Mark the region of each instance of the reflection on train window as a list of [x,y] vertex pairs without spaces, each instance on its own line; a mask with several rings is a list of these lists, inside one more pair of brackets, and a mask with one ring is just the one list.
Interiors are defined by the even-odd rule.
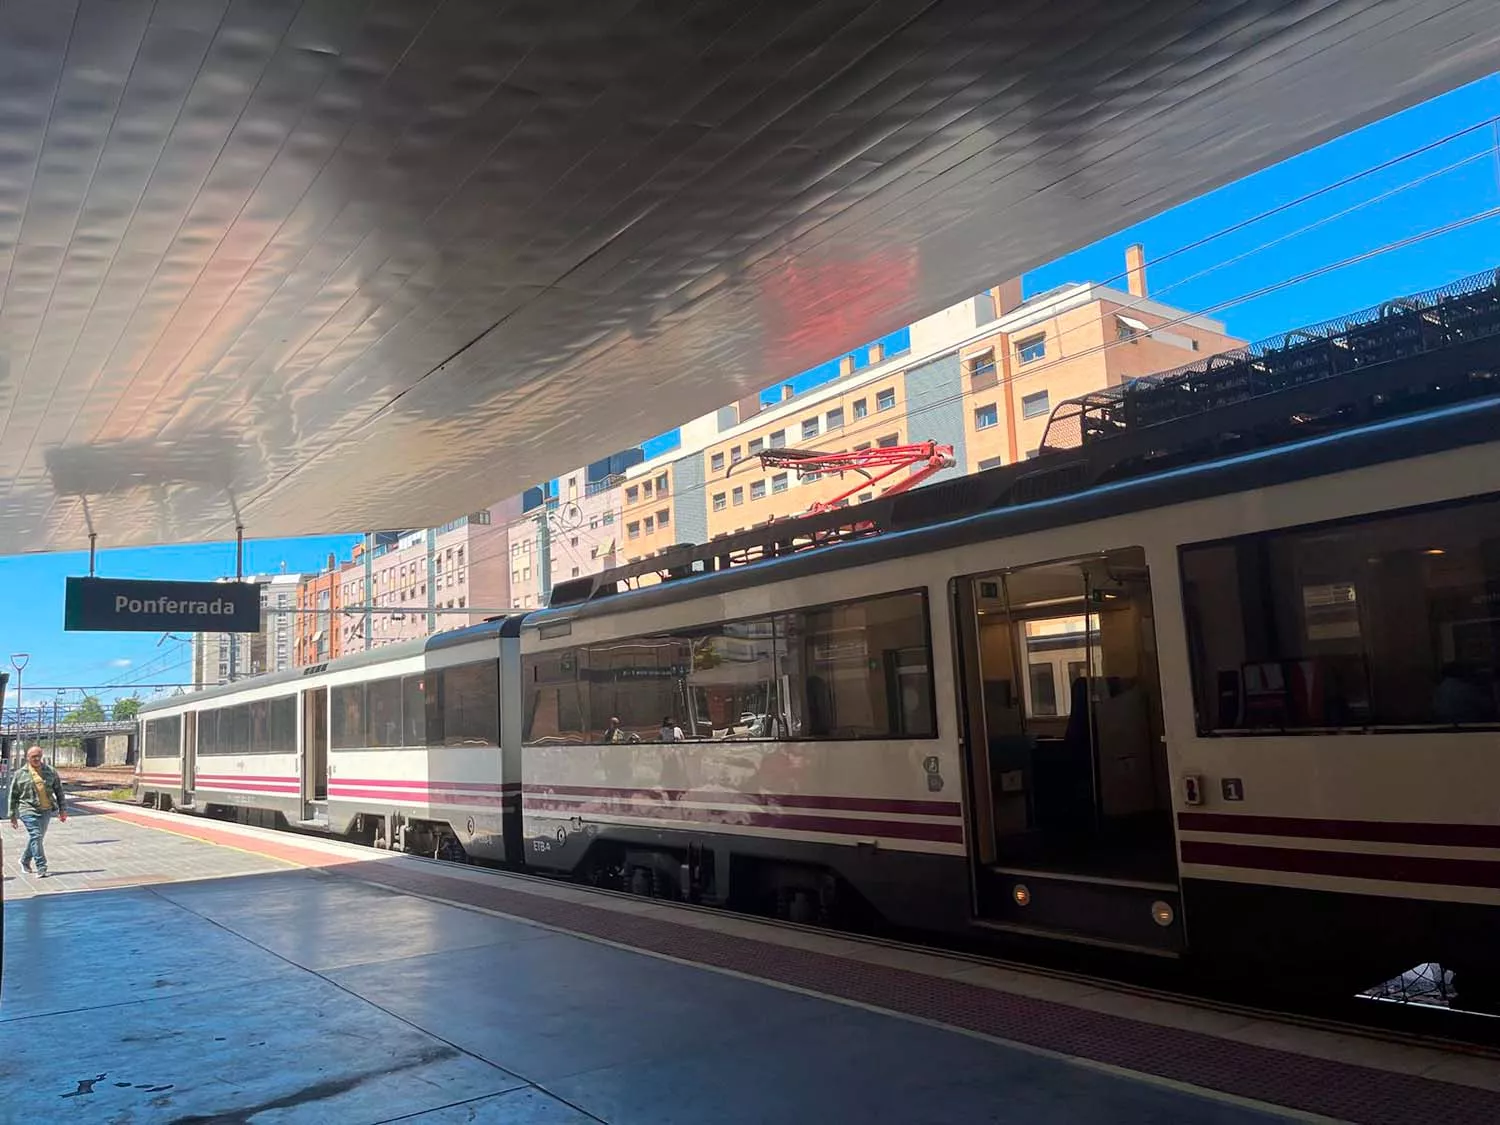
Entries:
[[142,756],[153,758],[176,758],[179,754],[180,746],[181,716],[172,716],[167,718],[148,720],[144,724]]
[[401,746],[402,728],[401,710],[402,706],[401,682],[399,678],[386,678],[368,683],[366,687],[366,740],[364,745],[371,748],[391,748]]
[[428,731],[431,743],[449,746],[494,747],[499,745],[499,700],[498,665],[494,660],[451,667],[436,673],[441,701],[442,722],[440,731]]
[[637,637],[534,655],[524,661],[526,743],[662,742],[664,730],[679,728],[686,740],[739,740],[894,737],[932,737],[935,725],[925,594],[914,592],[665,634]]
[[353,749],[362,747],[365,743],[365,683],[336,685],[330,689],[331,728],[330,745],[332,749]]
[[492,747],[499,746],[499,699],[498,664],[494,661],[481,661],[399,678],[388,678],[364,684],[339,685],[331,688],[331,747],[336,750],[447,746]]
[[1500,502],[1493,499],[1325,525],[1285,530],[1183,549],[1182,564],[1199,731],[1203,733],[1488,725],[1500,721],[1500,534]]

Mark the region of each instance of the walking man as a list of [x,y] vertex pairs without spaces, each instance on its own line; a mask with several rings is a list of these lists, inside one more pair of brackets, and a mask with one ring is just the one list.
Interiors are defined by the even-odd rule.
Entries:
[[61,782],[55,770],[43,762],[43,752],[41,746],[33,745],[27,749],[25,765],[16,770],[10,781],[7,805],[11,828],[18,829],[24,823],[28,836],[28,842],[21,859],[22,870],[30,873],[34,867],[39,877],[47,877],[48,869],[43,843],[45,834],[54,814],[65,823],[67,819]]

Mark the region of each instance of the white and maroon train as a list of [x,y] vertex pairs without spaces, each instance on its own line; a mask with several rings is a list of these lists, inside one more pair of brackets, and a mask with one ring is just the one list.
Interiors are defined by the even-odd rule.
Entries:
[[[907,930],[1074,941],[1213,962],[1348,992],[1429,960],[1456,968],[1468,1003],[1494,1006],[1500,926],[1500,378],[1500,309],[1493,286],[1463,290],[1464,310],[1490,300],[1490,329],[1462,319],[1453,294],[1392,307],[1339,334],[1247,355],[1204,396],[1204,368],[1060,407],[1053,428],[1075,427],[1073,446],[1024,465],[709,544],[559,587],[546,610],[147,705],[142,714],[141,798],[194,812],[323,829],[391,847],[476,857],[631,890],[834,922],[868,913]],[[652,567],[665,580],[630,589]]]

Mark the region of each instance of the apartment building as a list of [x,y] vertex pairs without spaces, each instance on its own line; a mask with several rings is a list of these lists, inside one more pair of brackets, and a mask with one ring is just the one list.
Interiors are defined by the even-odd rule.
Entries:
[[191,643],[194,688],[200,688],[227,683],[249,675],[282,670],[293,666],[296,650],[296,608],[302,575],[281,573],[272,575],[252,575],[239,580],[259,585],[262,624],[258,632],[243,634],[219,633],[195,633]]
[[1021,302],[1018,283],[994,289],[995,317],[983,336],[960,346],[955,380],[961,387],[966,471],[978,471],[1036,456],[1053,409],[1062,401],[1191,363],[1205,356],[1244,347],[1244,341],[1228,335],[1222,323],[1149,299],[1143,249],[1137,244],[1126,252],[1126,290],[1091,283],[1064,285]]
[[523,517],[509,527],[510,607],[521,610],[545,606],[554,583],[611,568],[619,561],[620,511],[626,470],[643,459],[640,449],[632,449],[571,471],[523,495]]
[[342,604],[342,585],[336,555],[329,554],[326,567],[321,573],[304,578],[297,588],[297,614],[294,621],[295,639],[294,662],[298,666],[322,663],[342,655],[342,631],[338,625],[338,612]]
[[738,423],[684,442],[679,449],[635,467],[627,476],[621,516],[625,531],[623,559],[633,562],[680,542],[698,542],[795,515],[849,493],[850,504],[871,498],[893,482],[862,488],[859,474],[800,474],[793,469],[763,468],[757,455],[766,449],[791,448],[836,452],[931,441],[954,448],[956,466],[932,479],[984,470],[1036,455],[1053,408],[1062,401],[1243,346],[1220,322],[1151,300],[1147,295],[1143,249],[1133,245],[1126,254],[1127,289],[1092,283],[1063,285],[1023,301],[1018,278],[911,325],[909,350],[892,357],[873,349],[862,368],[845,356],[838,378],[799,395],[787,394],[760,410],[741,411]]

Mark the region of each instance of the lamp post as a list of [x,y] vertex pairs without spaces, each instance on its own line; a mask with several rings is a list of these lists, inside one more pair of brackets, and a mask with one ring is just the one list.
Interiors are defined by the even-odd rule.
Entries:
[[30,653],[13,653],[10,657],[10,661],[16,672],[16,735],[18,744],[24,742],[24,735],[22,729],[24,723],[23,719],[22,674],[30,659]]
[[66,689],[58,689],[52,703],[52,750],[51,761],[54,768],[57,763],[58,735],[58,708],[61,697],[66,693]]

